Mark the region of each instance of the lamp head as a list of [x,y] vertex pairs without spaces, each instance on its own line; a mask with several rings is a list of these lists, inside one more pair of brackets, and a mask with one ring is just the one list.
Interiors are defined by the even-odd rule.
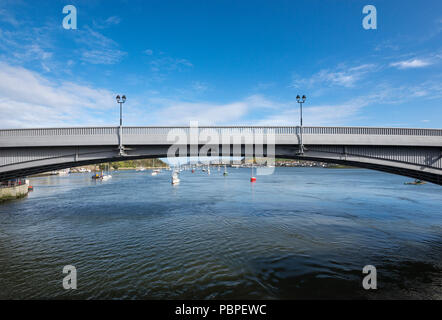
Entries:
[[302,97],[303,103],[306,99],[306,96],[304,94]]
[[120,100],[120,96],[118,94],[116,97],[117,102],[121,101]]
[[297,94],[296,99],[299,103],[300,98],[299,94],[298,96]]
[[126,100],[126,96],[124,94],[122,97],[123,102],[127,101]]

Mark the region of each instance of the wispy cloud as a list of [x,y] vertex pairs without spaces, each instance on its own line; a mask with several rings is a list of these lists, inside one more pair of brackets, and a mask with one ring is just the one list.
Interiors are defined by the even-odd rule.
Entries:
[[442,82],[436,78],[432,80],[428,80],[418,84],[404,84],[397,86],[392,85],[388,82],[381,82],[371,91],[372,93],[367,95],[367,99],[371,101],[381,101],[386,104],[398,104],[411,101],[412,99],[423,98],[428,100],[441,99],[442,97]]
[[1,9],[0,7],[0,21],[6,22],[7,23],[15,27],[17,27],[21,24],[11,12],[6,10],[7,9]]
[[[345,125],[361,116],[360,111],[369,104],[369,101],[362,99],[354,99],[343,103],[329,104],[318,104],[304,107],[303,111],[304,125],[311,126]],[[254,123],[258,125],[299,125],[299,108],[293,108],[296,104],[295,100],[278,106],[277,110],[265,118]]]
[[93,26],[98,29],[104,29],[110,27],[114,25],[118,25],[121,21],[121,18],[117,16],[111,16],[105,19],[95,20],[93,22]]
[[185,59],[180,58],[166,57],[163,57],[152,60],[150,63],[152,71],[157,72],[167,71],[167,72],[176,70],[181,71],[186,68],[193,67],[193,64],[189,61]]
[[396,43],[395,43],[391,40],[384,40],[383,42],[377,43],[374,49],[376,51],[380,51],[389,50],[396,51],[400,49],[400,46]]
[[[207,101],[183,101],[179,99],[173,99],[161,97],[149,97],[133,111],[138,116],[134,116],[129,120],[139,124],[172,125],[188,125],[190,121],[197,121],[202,125],[215,125],[252,124],[249,116],[261,112],[275,112],[276,109],[284,104],[269,100],[260,95],[252,95],[243,99],[224,103],[219,103]],[[149,105],[149,111],[147,114],[143,105]]]
[[[198,121],[200,125],[297,125],[299,117],[299,108],[293,107],[297,105],[296,101],[276,101],[258,94],[252,95],[240,100],[224,103],[202,102],[185,102],[177,100],[161,98],[150,98],[147,103],[149,106],[149,114],[144,118],[142,110],[136,110],[137,117],[130,120],[146,124],[146,123],[159,125],[188,125],[190,121]],[[358,116],[361,109],[370,103],[362,99],[356,99],[341,104],[329,105],[317,105],[305,107],[305,112],[306,120],[308,117],[307,125],[335,125],[344,124]]]
[[76,38],[77,43],[81,44],[82,46],[80,50],[81,56],[81,60],[84,62],[94,64],[114,64],[120,62],[122,58],[126,55],[126,52],[120,50],[118,45],[115,41],[92,29],[86,26],[82,30],[78,30],[78,35]]
[[208,88],[208,86],[204,83],[200,81],[194,81],[192,84],[192,89],[197,92],[200,93],[205,92]]
[[340,66],[333,70],[325,69],[321,70],[309,78],[299,78],[298,76],[293,80],[292,86],[296,88],[311,88],[318,85],[318,84],[326,86],[333,86],[352,87],[368,73],[373,71],[377,68],[375,64],[362,64],[362,65],[351,67]]
[[390,64],[390,66],[395,67],[399,69],[421,68],[431,65],[433,63],[429,60],[425,60],[417,58],[413,58],[415,59],[412,59],[400,61],[395,62]]
[[19,64],[33,63],[35,65],[40,65],[43,70],[48,70],[48,65],[52,65],[51,58],[53,57],[54,47],[53,41],[49,35],[50,26],[44,26],[40,27],[14,28],[10,30],[0,29],[0,58],[1,60]]

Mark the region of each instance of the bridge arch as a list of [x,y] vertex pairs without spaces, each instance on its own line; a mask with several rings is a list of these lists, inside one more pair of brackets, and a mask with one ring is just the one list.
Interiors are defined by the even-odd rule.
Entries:
[[[208,129],[222,134],[225,130],[239,136],[241,156],[245,156],[245,150],[249,147],[243,138],[245,133],[249,137],[255,133],[270,132],[274,135],[274,156],[280,158],[307,160],[341,164],[381,171],[423,180],[442,185],[442,130],[436,129],[363,128],[347,127],[303,127],[304,154],[300,154],[300,127],[205,127],[196,130]],[[0,130],[0,181],[49,171],[97,163],[127,160],[157,158],[166,158],[172,143],[168,136],[169,131],[178,129],[188,134],[194,128],[184,127],[175,128],[169,127],[125,127],[121,138],[119,128],[99,127],[95,128],[18,129]],[[196,137],[198,149],[202,148],[206,142],[201,140],[199,133]],[[123,137],[125,151],[122,156],[118,147]],[[214,149],[218,148],[221,154],[226,155],[221,150],[224,145],[213,145]],[[192,156],[190,148],[187,144],[185,156]],[[233,150],[229,147],[229,153],[232,157]]]

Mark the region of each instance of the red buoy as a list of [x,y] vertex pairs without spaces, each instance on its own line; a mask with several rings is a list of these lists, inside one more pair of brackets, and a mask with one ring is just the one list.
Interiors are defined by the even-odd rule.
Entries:
[[252,160],[251,173],[251,178],[250,180],[252,183],[257,181],[256,180],[256,179],[253,175],[253,158]]

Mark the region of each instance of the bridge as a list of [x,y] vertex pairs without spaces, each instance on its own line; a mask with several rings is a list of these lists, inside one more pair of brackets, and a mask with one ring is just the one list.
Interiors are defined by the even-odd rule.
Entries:
[[[293,127],[218,126],[213,127],[98,127],[15,129],[0,130],[0,181],[21,177],[48,171],[103,162],[166,157],[172,146],[176,145],[181,148],[177,156],[195,156],[205,148],[219,149],[221,155],[247,155],[247,149],[257,156],[258,144],[264,141],[263,156],[274,153],[274,157],[335,163],[377,170],[423,180],[442,185],[442,129],[350,127]],[[228,144],[221,140],[225,137],[229,137],[233,143]]]

